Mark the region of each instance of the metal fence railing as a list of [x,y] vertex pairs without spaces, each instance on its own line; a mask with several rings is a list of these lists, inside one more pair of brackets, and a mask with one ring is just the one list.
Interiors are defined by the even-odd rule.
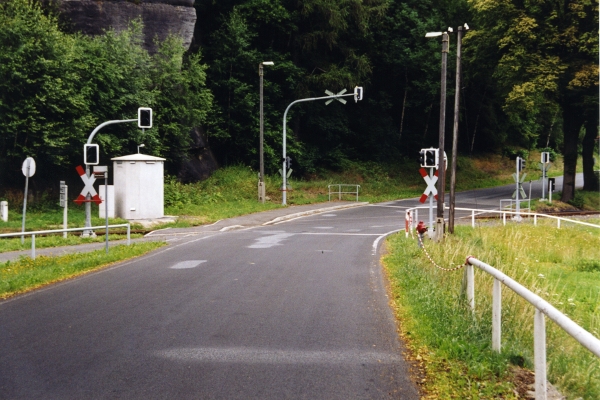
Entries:
[[31,254],[31,258],[34,259],[36,258],[36,254],[35,241],[36,235],[42,235],[58,233],[83,231],[101,229],[127,227],[127,245],[130,245],[131,242],[130,235],[131,230],[129,222],[125,224],[118,224],[114,225],[77,228],[71,228],[52,230],[32,231],[13,233],[0,234],[0,238],[9,237],[14,237],[31,236],[32,240]]
[[[331,201],[331,196],[338,194],[338,200],[342,200],[342,195],[347,194],[356,195],[356,200],[358,203],[358,200],[360,185],[354,184],[329,184],[328,187],[329,197],[329,201]],[[353,190],[349,188],[355,188]],[[334,190],[337,189],[337,191]],[[333,187],[333,192],[332,190]]]
[[[474,229],[476,217],[487,216],[501,216],[503,225],[506,225],[507,221],[507,216],[511,217],[514,216],[533,218],[533,224],[536,225],[539,218],[554,219],[557,224],[557,228],[561,228],[561,223],[565,222],[597,228],[600,228],[600,225],[590,223],[582,221],[552,215],[527,212],[521,212],[502,210],[489,210],[465,208],[456,207],[455,210],[460,211],[466,211],[470,212],[471,225]],[[410,228],[415,228],[419,220],[419,209],[427,209],[430,207],[424,206],[419,207],[414,207],[406,210],[406,225],[405,229],[407,237],[410,231]]]
[[501,317],[502,313],[501,284],[503,284],[535,307],[534,324],[534,356],[535,392],[536,400],[546,400],[547,391],[546,340],[545,315],[553,321],[567,333],[595,355],[600,357],[600,340],[580,326],[543,299],[497,269],[469,255],[466,260],[467,292],[467,301],[473,311],[475,307],[475,287],[473,265],[494,277],[492,296],[492,347],[494,351],[501,352]]

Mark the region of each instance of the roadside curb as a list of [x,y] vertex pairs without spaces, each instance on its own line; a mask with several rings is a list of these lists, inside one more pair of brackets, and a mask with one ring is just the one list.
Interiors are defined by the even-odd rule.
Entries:
[[266,226],[293,219],[305,216],[317,214],[332,211],[358,207],[368,205],[370,202],[358,202],[360,203],[355,203],[329,207],[306,211],[290,214],[284,216],[278,217],[270,221],[263,223],[262,226]]

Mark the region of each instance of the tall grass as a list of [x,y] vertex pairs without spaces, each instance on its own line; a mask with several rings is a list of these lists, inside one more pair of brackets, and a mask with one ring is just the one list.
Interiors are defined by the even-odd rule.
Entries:
[[[391,278],[392,290],[404,331],[409,333],[417,352],[425,352],[432,360],[430,368],[437,368],[430,376],[430,390],[443,397],[457,395],[486,397],[511,396],[512,390],[506,383],[510,378],[510,364],[532,367],[533,351],[533,307],[507,288],[503,288],[502,312],[502,352],[498,355],[491,350],[491,292],[493,277],[476,270],[476,310],[473,316],[467,308],[461,290],[463,275],[461,271],[445,272],[434,267],[418,247],[414,239],[405,239],[403,234],[389,238],[390,254],[383,260]],[[600,231],[577,226],[558,229],[549,221],[536,227],[524,224],[493,227],[456,227],[456,234],[447,238],[442,245],[427,241],[426,246],[434,260],[441,266],[450,267],[463,264],[466,256],[471,255],[499,269],[548,301],[594,335],[600,336]],[[560,328],[550,321],[547,324],[548,378],[571,398],[581,397],[591,399],[600,398],[600,360],[581,346]],[[477,386],[464,384],[465,378],[481,384]],[[467,372],[461,385],[459,376],[462,369]]]

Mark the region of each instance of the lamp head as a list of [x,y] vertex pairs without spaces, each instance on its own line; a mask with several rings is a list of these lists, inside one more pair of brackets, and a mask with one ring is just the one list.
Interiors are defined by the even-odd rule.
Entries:
[[274,62],[270,61],[266,61],[262,62],[262,66],[263,65],[273,66],[274,64]]
[[426,33],[425,37],[428,37],[426,38],[441,36],[442,34],[442,32],[430,32]]

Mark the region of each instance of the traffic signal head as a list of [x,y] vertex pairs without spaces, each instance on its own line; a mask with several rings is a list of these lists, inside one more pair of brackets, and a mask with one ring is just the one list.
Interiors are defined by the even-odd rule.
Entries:
[[438,149],[434,149],[433,148],[429,149],[425,149],[425,167],[433,168],[437,168],[437,163],[438,159],[437,155]]
[[522,171],[525,167],[525,160],[520,157],[517,157],[516,163],[517,161],[517,167],[518,171]]
[[291,168],[291,157],[287,156],[285,160],[286,162],[286,168],[289,169]]
[[425,167],[425,149],[421,149],[419,153],[419,163],[421,167]]
[[354,96],[355,102],[359,102],[358,101],[363,99],[363,87],[359,87],[357,85],[354,89]]
[[98,165],[99,163],[99,145],[97,144],[85,144],[84,147],[84,164],[87,165]]
[[548,152],[542,152],[541,155],[541,162],[545,164],[550,162],[550,153]]
[[150,108],[141,107],[139,108],[138,109],[138,127],[141,128],[152,128],[152,109]]

